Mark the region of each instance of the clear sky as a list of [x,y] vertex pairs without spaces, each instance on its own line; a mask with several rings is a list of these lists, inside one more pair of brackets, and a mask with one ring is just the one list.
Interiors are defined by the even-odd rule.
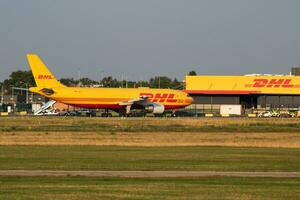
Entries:
[[128,78],[134,80],[145,79],[158,75],[165,75],[182,79],[189,70],[196,70],[198,74],[219,74],[274,73],[288,73],[293,65],[300,65],[300,0],[294,0],[0,0],[0,80],[5,79],[13,71],[18,69],[29,70],[25,55],[31,52],[39,54],[57,77],[78,77],[79,68],[82,75],[95,79],[100,79],[103,70],[105,76],[112,75],[119,78],[121,73],[125,73]]

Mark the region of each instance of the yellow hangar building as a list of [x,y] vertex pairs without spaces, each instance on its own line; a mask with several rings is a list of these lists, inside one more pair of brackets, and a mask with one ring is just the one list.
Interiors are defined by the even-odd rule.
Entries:
[[186,76],[185,82],[186,86],[186,92],[195,99],[193,103],[189,108],[201,113],[219,113],[221,105],[239,105],[244,113],[251,113],[262,110],[297,110],[300,106],[300,75],[300,68],[293,68],[291,75],[266,75],[256,74],[236,76],[206,76],[202,75]]

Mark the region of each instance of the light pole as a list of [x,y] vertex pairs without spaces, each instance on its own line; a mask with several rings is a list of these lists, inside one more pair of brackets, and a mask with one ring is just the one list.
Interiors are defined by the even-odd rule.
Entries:
[[104,77],[104,71],[102,69],[100,72],[100,79],[99,84],[101,87],[101,83]]
[[121,80],[121,86],[123,89],[124,76],[123,78],[124,72],[121,72],[120,78]]
[[78,80],[82,79],[81,78],[81,71],[79,67],[78,69]]
[[79,67],[78,70],[78,86],[81,87],[81,72]]
[[14,93],[14,87],[12,85],[12,91],[11,102],[13,105]]
[[30,103],[28,101],[29,98],[28,97],[28,92],[29,88],[28,90],[28,84],[26,82],[26,104]]
[[28,93],[29,88],[28,90],[28,83],[23,81],[20,81],[21,84],[25,84],[26,88],[21,88],[13,87],[13,88],[21,91],[21,95],[22,93],[23,95],[22,91],[24,91],[25,89],[26,93],[26,104],[30,103],[29,102]]
[[160,80],[160,76],[158,76],[158,84],[160,89],[160,83],[161,85]]
[[22,91],[26,91],[26,103],[28,103],[28,98],[29,100],[28,95],[28,85],[26,83],[26,86],[27,88],[12,87],[12,95],[11,99],[13,102],[14,96],[14,90],[18,90],[22,92]]
[[4,99],[4,85],[2,85],[1,90],[1,105],[3,105]]

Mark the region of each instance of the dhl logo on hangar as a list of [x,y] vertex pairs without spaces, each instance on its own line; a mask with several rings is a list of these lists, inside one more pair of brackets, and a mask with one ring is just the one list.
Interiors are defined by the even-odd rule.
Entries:
[[252,84],[246,84],[245,87],[262,88],[266,87],[267,88],[300,88],[300,84],[294,84],[292,83],[292,79],[254,79]]
[[288,75],[278,76],[263,75],[259,76],[254,75],[238,76],[211,76],[199,75],[197,76],[186,76],[186,89],[189,93],[200,94],[253,94],[257,93],[262,94],[293,94],[300,95],[300,76],[292,76]]

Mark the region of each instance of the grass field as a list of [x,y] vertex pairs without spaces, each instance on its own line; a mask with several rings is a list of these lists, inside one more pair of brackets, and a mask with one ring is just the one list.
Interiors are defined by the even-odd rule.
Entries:
[[103,146],[0,146],[0,169],[4,170],[13,169],[40,170],[189,170],[212,171],[299,171],[300,156],[300,149],[282,148],[245,148],[223,147],[125,147]]
[[[246,171],[250,172],[265,171],[300,172],[300,119],[284,119],[206,118],[114,118],[110,119],[100,118],[42,117],[0,117],[0,170],[125,170],[194,171]],[[229,177],[185,178],[103,178],[81,177],[0,177],[0,199],[170,199],[300,199],[299,178],[251,178]]]
[[162,199],[204,199],[202,200],[219,199],[238,200],[242,199],[265,200],[300,199],[300,179],[286,178],[244,178],[222,177],[198,178],[86,178],[82,177],[52,178],[47,177],[23,178],[18,177],[14,178],[10,178],[0,177],[0,200],[28,199],[57,199],[55,200],[66,199],[78,200],[85,199]]
[[267,147],[300,148],[300,119],[258,119],[236,118],[221,118],[215,119],[197,118],[128,118],[124,119],[120,118],[91,118],[83,117],[79,118],[67,117],[2,117],[0,120],[0,145],[79,145],[134,146],[148,147],[159,146],[221,146],[244,147]]
[[210,119],[202,118],[123,118],[98,118],[51,117],[0,117],[0,131],[6,132],[27,131],[61,131],[84,132],[94,131],[101,132],[108,132],[112,133],[117,132],[295,132],[300,133],[300,119],[290,118],[264,119],[258,118],[254,119],[244,118],[214,118]]

